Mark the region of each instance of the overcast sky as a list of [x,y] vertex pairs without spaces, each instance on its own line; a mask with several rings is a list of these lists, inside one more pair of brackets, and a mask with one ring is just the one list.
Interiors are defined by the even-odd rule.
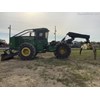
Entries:
[[[57,40],[61,40],[65,35],[66,33],[71,32],[75,32],[83,34],[87,34],[90,35],[91,38],[89,39],[92,41],[100,41],[100,13],[80,13],[82,12],[75,13],[77,12],[72,13],[66,12],[67,13],[60,12],[54,13],[47,12],[49,13],[20,13],[22,12],[18,13],[12,12],[11,13],[7,12],[3,13],[1,11],[0,16],[0,39],[5,39],[8,43],[8,26],[11,25],[12,25],[12,35],[13,35],[19,32],[25,30],[23,29],[34,28],[40,28],[44,27],[49,29],[50,30],[49,35],[49,40],[53,40],[54,38],[54,28],[56,25],[57,29]],[[81,39],[78,40],[81,41]]]

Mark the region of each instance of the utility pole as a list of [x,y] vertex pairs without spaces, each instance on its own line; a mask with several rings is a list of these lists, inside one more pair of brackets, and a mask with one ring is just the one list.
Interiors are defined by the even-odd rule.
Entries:
[[10,24],[8,28],[9,30],[9,43],[10,45],[10,41],[11,33],[11,26]]
[[55,27],[55,33],[54,31],[55,38],[55,42],[56,40],[56,34],[57,30],[56,29],[56,25]]

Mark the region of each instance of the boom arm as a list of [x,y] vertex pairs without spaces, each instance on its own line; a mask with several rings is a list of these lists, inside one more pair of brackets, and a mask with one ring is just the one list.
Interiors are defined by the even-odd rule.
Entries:
[[86,35],[77,33],[71,32],[69,32],[66,34],[74,40],[76,38],[82,38],[86,39],[86,42],[89,42],[90,35]]
[[72,32],[68,32],[65,37],[61,40],[62,42],[65,41],[66,36],[68,35],[68,36],[72,38],[67,40],[66,39],[67,43],[72,43],[72,41],[76,38],[82,38],[86,39],[86,42],[89,43],[90,41],[89,42],[90,35],[86,35],[77,33]]

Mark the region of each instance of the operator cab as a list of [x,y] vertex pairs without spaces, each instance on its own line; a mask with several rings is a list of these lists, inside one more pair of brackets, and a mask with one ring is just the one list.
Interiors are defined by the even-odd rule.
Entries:
[[36,29],[33,29],[34,33],[35,33],[35,37],[38,39],[44,39],[44,38],[48,39],[48,34],[49,30],[46,28],[40,28]]

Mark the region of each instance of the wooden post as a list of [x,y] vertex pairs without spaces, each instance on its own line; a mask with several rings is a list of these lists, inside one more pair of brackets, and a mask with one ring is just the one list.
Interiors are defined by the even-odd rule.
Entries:
[[80,56],[82,52],[82,48],[80,48]]
[[95,60],[96,60],[97,52],[96,48],[94,47],[93,47],[94,59]]

